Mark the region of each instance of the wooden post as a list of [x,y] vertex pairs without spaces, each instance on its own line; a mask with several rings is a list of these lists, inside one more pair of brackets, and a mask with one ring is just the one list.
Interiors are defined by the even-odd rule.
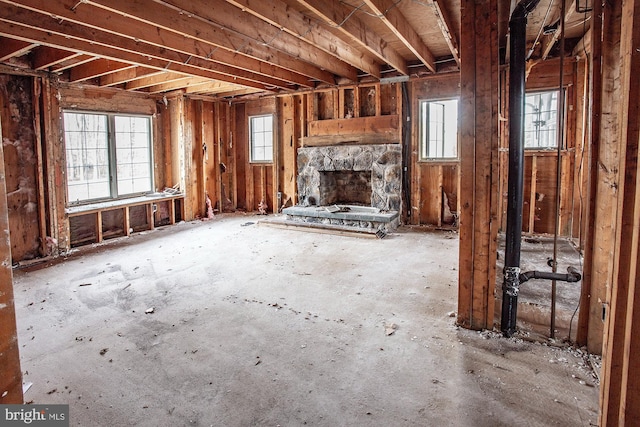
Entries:
[[[594,15],[603,16],[601,58],[596,57],[594,52],[594,61],[602,61],[602,70],[601,75],[594,74],[594,82],[592,124],[592,148],[590,164],[590,177],[589,236],[585,254],[585,274],[583,286],[589,286],[589,311],[580,315],[588,315],[587,347],[590,352],[598,354],[602,352],[604,324],[610,311],[610,291],[614,278],[613,274],[614,266],[613,254],[617,229],[616,222],[620,182],[619,163],[625,147],[621,144],[618,126],[621,119],[618,112],[619,100],[621,96],[618,75],[620,52],[620,29],[621,7],[620,3],[605,3],[600,14],[594,10]],[[594,9],[601,7],[594,2]],[[595,92],[596,87],[600,87],[600,92]],[[602,80],[596,85],[598,79]]]
[[0,294],[0,404],[23,404],[22,377],[20,365],[14,302],[11,262],[11,245],[8,231],[9,225],[4,162],[2,146],[0,144],[0,229],[5,230],[0,247]]
[[536,194],[537,190],[536,186],[537,182],[537,156],[534,154],[532,157],[531,175],[530,182],[529,212],[528,233],[534,233],[535,222],[536,204],[537,199]]
[[497,26],[498,0],[479,1],[473,0],[461,0],[462,13],[461,22],[463,28],[461,44],[461,88],[460,125],[461,161],[460,169],[461,191],[458,321],[461,326],[474,329],[492,328],[494,316],[494,293],[496,274],[497,231],[498,145],[499,58]]
[[630,425],[636,425],[640,419],[640,361],[637,356],[640,351],[640,296],[638,286],[640,275],[638,268],[640,260],[640,166],[638,162],[640,133],[640,107],[637,101],[640,94],[640,82],[637,77],[640,72],[640,54],[636,48],[640,42],[640,0],[623,1],[621,16],[621,32],[620,97],[616,98],[617,106],[616,115],[619,119],[619,137],[621,144],[619,168],[621,172],[620,193],[617,218],[616,242],[614,256],[614,277],[610,293],[610,309],[607,321],[603,354],[603,382],[601,386],[601,408],[599,425],[603,427]]

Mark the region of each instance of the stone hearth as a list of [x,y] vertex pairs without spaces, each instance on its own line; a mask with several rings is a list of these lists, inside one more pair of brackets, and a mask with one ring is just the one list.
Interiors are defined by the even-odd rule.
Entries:
[[[349,171],[370,173],[370,182],[371,188],[370,203],[363,203],[365,200],[338,200],[341,203],[365,204],[383,211],[401,211],[402,157],[401,146],[397,144],[376,144],[369,145],[334,146],[318,147],[303,147],[298,150],[298,175],[297,179],[299,199],[302,206],[318,206],[335,203],[327,198],[327,194],[335,194],[337,190],[331,187],[327,188],[325,184],[329,183],[335,186],[337,177],[327,178],[326,174],[321,178],[323,172],[345,172]],[[355,191],[361,192],[361,189],[340,189],[342,195]],[[350,179],[358,185],[362,185],[363,179],[356,177]],[[346,174],[339,174],[339,179],[345,181]]]

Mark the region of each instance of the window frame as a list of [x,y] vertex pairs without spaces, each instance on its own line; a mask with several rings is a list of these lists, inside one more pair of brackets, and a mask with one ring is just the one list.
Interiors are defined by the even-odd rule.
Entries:
[[[248,116],[249,142],[249,163],[256,164],[271,164],[274,162],[275,154],[275,142],[276,138],[275,119],[275,114],[270,113],[266,114],[262,114],[252,115]],[[270,159],[254,159],[255,153],[254,137],[253,122],[254,118],[255,119],[265,118],[268,117],[271,119],[271,154]],[[265,145],[261,148],[265,148],[268,146]]]
[[[526,91],[524,100],[525,105],[523,112],[524,127],[523,128],[523,144],[525,151],[556,151],[560,145],[561,150],[565,150],[565,135],[560,136],[558,133],[560,126],[561,120],[565,120],[566,108],[565,104],[565,111],[561,112],[559,111],[560,103],[560,90],[556,87],[551,89],[535,89]],[[527,106],[526,108],[527,97],[531,95],[543,94],[546,93],[557,93],[556,102],[556,119],[554,136],[556,145],[552,146],[548,145],[542,146],[526,146],[526,136],[528,132],[526,125],[527,114],[526,112]],[[566,96],[566,89],[561,89],[564,91]]]
[[[140,196],[154,191],[155,182],[154,169],[154,124],[153,115],[147,114],[125,113],[121,113],[102,111],[70,109],[63,109],[62,114],[62,131],[64,147],[65,161],[65,169],[66,177],[65,190],[68,206],[74,206],[87,205],[101,202],[126,199]],[[92,115],[106,117],[107,159],[108,163],[107,167],[109,183],[109,196],[74,200],[70,198],[68,174],[68,166],[67,129],[65,121],[65,113],[85,115]],[[116,117],[133,118],[144,118],[147,122],[148,145],[149,189],[130,193],[119,194],[118,189],[119,182],[117,173],[118,165],[117,158],[116,123]]]
[[[459,96],[446,97],[430,99],[418,99],[418,162],[458,162],[460,158],[459,113]],[[446,102],[450,101],[457,101],[456,136],[455,156],[449,156],[433,157],[428,155],[429,145],[429,107],[430,103]],[[443,105],[443,119],[442,140],[445,141],[445,128],[444,124],[447,120],[446,108]],[[443,155],[444,153],[444,145],[443,147]]]

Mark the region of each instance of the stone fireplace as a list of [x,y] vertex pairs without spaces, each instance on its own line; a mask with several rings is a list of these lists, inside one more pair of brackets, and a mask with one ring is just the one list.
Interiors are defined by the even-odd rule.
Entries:
[[400,144],[373,144],[363,145],[312,147],[298,148],[298,175],[297,179],[299,200],[302,206],[321,206],[333,204],[348,204],[369,206],[382,211],[401,211],[402,169],[402,153]]

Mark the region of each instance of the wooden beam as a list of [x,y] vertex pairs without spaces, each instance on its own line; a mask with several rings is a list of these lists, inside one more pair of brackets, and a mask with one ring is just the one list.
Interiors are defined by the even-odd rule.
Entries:
[[106,59],[99,59],[101,60],[94,61],[75,67],[71,69],[69,81],[77,83],[95,78],[117,71],[134,68],[136,66],[134,65]]
[[[0,148],[0,229],[5,230],[2,234],[2,242],[0,246],[0,370],[0,404],[23,404],[22,377],[20,364],[17,329],[16,324],[12,269],[11,244],[9,234],[9,225],[5,170],[2,145]],[[0,125],[0,140],[2,135],[2,130]]]
[[[186,77],[186,78],[167,83],[165,83],[149,87],[148,90],[149,93],[159,93],[166,92],[174,90],[206,84],[212,82],[212,80],[204,78],[194,77]],[[218,84],[226,84],[224,83],[219,83],[215,82]]]
[[424,42],[402,14],[393,0],[363,0],[380,18],[387,26],[417,57],[430,71],[436,72],[435,58]]
[[[169,28],[160,28],[152,23],[144,21],[112,11],[85,4],[71,12],[72,5],[67,1],[49,2],[38,0],[26,0],[16,1],[2,0],[5,4],[1,9],[3,18],[31,27],[38,29],[45,28],[50,31],[135,53],[190,65],[240,78],[250,79],[256,81],[258,76],[262,76],[267,86],[279,86],[285,82],[307,86],[312,86],[307,75],[236,53],[235,47],[226,39],[225,49],[219,49],[209,41],[221,38],[220,34],[204,34],[191,30],[201,38],[185,38],[184,34],[177,33]],[[296,66],[310,72],[314,78],[323,78],[333,83],[333,75],[312,66],[302,67],[298,61]],[[281,58],[272,53],[273,63]],[[226,47],[235,50],[230,52]],[[154,5],[148,5],[152,10]]]
[[[545,36],[542,41],[541,56],[543,60],[546,60],[554,46],[560,38],[562,34],[562,29],[559,24],[558,27],[553,34]],[[565,15],[565,24],[570,23],[576,14],[576,0],[573,0],[570,5],[567,9]],[[551,22],[557,22],[560,18],[560,7],[555,17]]]
[[23,55],[39,45],[30,42],[8,38],[1,40],[0,47],[0,62],[6,61],[14,57],[18,57]]
[[33,50],[31,55],[32,59],[32,68],[36,70],[45,70],[66,60],[78,56],[78,54],[74,52],[68,52],[70,51],[44,46],[39,46]]
[[[36,30],[46,31],[52,37],[61,36],[65,39],[58,38],[60,45],[67,47],[75,40],[86,43],[94,47],[85,51],[112,58],[114,54],[116,59],[144,66],[154,59],[165,61],[163,69],[175,63],[179,67],[192,69],[189,74],[199,75],[204,77],[217,75],[220,80],[229,81],[241,80],[255,82],[246,84],[253,87],[279,87],[287,90],[291,87],[289,82],[258,74],[219,63],[192,56],[162,47],[139,42],[133,39],[78,25],[68,21],[60,22],[50,16],[0,3],[0,16],[5,21]],[[107,48],[109,53],[103,55],[99,53]],[[116,51],[122,52],[117,56]],[[62,42],[68,39],[67,44]],[[196,71],[201,69],[204,73]]]
[[[620,10],[620,54],[617,58],[620,69],[615,75],[620,85],[619,97],[615,98],[616,107],[614,115],[617,119],[621,151],[619,164],[620,174],[616,238],[615,250],[613,256],[615,267],[610,293],[610,310],[607,318],[602,367],[603,377],[600,392],[600,417],[598,425],[603,427],[633,425],[640,419],[640,378],[637,373],[640,366],[637,355],[640,350],[640,291],[637,286],[640,281],[640,183],[640,166],[638,162],[640,131],[640,108],[636,99],[640,94],[640,82],[637,77],[640,72],[640,54],[635,48],[640,41],[640,0],[630,0],[613,5],[604,5],[605,23],[603,33],[610,29],[606,22],[608,9],[615,7],[613,14],[614,18]],[[593,14],[599,13],[600,5],[595,5]]]
[[460,230],[458,316],[457,324],[472,329],[493,329],[494,318],[497,236],[499,225],[497,220],[498,158],[498,110],[499,88],[499,59],[497,26],[498,0],[491,0],[480,3],[474,0],[461,0],[462,19],[461,62],[460,119]]
[[443,0],[426,0],[426,3],[432,6],[433,10],[438,22],[441,31],[456,63],[460,68],[460,62],[459,45],[456,36],[453,31],[453,22],[450,17],[450,15]]
[[[408,67],[406,61],[398,52],[393,49],[377,34],[373,31],[362,21],[356,16],[352,15],[350,11],[344,7],[341,2],[330,2],[323,0],[298,0],[299,3],[310,9],[329,25],[336,28],[358,44],[362,46],[382,61],[389,64],[405,75],[409,74]],[[380,78],[379,72],[375,77]]]
[[204,84],[201,84],[188,87],[185,88],[185,93],[216,93],[239,90],[244,91],[252,91],[251,89],[247,89],[239,86],[221,82],[213,82],[209,81]]
[[165,73],[148,68],[138,66],[138,67],[126,69],[105,75],[100,78],[99,86],[103,86],[108,87],[130,82],[146,77],[149,77]]
[[378,78],[380,77],[380,65],[367,55],[362,55],[361,51],[329,32],[315,21],[297,11],[281,0],[262,1],[248,0],[228,0],[228,2],[266,21],[272,25],[276,26],[322,50],[365,72]]
[[272,91],[271,87],[264,83],[238,78],[201,68],[197,68],[183,63],[171,62],[161,59],[155,58],[139,53],[130,52],[84,40],[76,39],[51,32],[41,30],[6,21],[0,15],[0,20],[6,23],[0,27],[0,35],[36,42],[47,46],[60,47],[82,53],[97,55],[107,59],[112,59],[117,61],[128,62],[135,65],[140,65],[159,70],[170,70],[188,75],[200,76],[256,88],[267,91]]
[[576,45],[572,53],[572,56],[585,56],[585,53],[591,53],[591,45],[592,37],[591,33],[592,29],[591,30],[591,26]]
[[128,82],[124,85],[126,90],[134,90],[151,87],[157,85],[164,84],[180,80],[190,77],[185,74],[166,71],[162,72],[156,73],[142,77],[133,81]]
[[[61,73],[75,66],[77,66],[93,61],[97,59],[97,57],[77,52],[75,52],[74,56],[66,59],[60,63],[52,66],[50,72]],[[51,47],[50,45],[46,47]]]
[[[140,0],[121,2],[116,5],[107,0],[97,0],[92,3],[119,15],[119,19],[130,18],[156,27],[150,35],[147,30],[138,36],[139,40],[147,40],[156,32],[161,32],[160,45],[166,46],[170,31],[183,40],[177,45],[172,45],[175,50],[182,44],[201,46],[198,54],[239,68],[252,65],[252,71],[276,76],[278,67],[328,83],[334,84],[334,73],[356,80],[357,75],[356,70],[341,61],[332,61],[324,52],[320,53],[302,47],[299,40],[291,45],[284,43],[277,36],[272,40],[268,38],[260,43],[226,29],[227,21],[217,25],[215,20],[218,9],[212,9],[210,3],[182,4],[183,8],[163,6],[151,0]],[[129,34],[133,30],[118,23],[121,34]],[[196,12],[205,13],[204,18],[199,18]],[[332,72],[323,71],[319,65],[328,65],[324,69]],[[207,45],[202,46],[194,42],[199,41]],[[154,11],[153,16],[149,16],[150,9]],[[185,37],[192,40],[185,44]],[[263,62],[257,64],[252,58]],[[243,18],[237,16],[231,21]],[[265,67],[270,70],[260,71]]]

